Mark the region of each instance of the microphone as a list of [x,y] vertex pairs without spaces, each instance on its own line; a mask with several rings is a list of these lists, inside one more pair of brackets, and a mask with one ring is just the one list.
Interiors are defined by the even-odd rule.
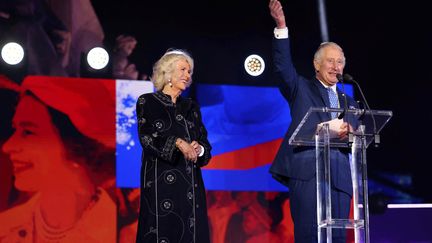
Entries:
[[375,118],[370,107],[367,102],[366,98],[359,84],[356,80],[354,80],[352,76],[348,74],[344,74],[343,77],[343,78],[346,82],[350,82],[355,84],[357,87],[361,95],[366,108],[370,112],[373,125],[373,131],[375,147],[378,147],[378,145],[380,142],[380,137],[378,133],[377,135],[377,131]]
[[338,119],[340,119],[344,118],[347,108],[348,110],[347,99],[346,94],[344,86],[344,81],[343,76],[339,73],[337,74],[336,75],[336,76],[338,80],[342,85],[342,91],[344,99],[344,108],[343,112],[339,114]]

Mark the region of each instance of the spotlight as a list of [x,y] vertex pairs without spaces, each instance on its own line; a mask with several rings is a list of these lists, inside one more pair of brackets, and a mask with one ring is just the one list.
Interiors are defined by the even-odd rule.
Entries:
[[244,67],[247,73],[252,76],[258,76],[262,74],[265,68],[265,62],[259,55],[253,54],[246,58],[244,63]]
[[84,52],[81,53],[80,62],[80,77],[93,78],[112,78],[112,61],[108,52],[106,48],[100,47],[95,47],[91,49],[86,53]]
[[24,50],[22,46],[17,43],[13,42],[9,42],[2,47],[1,52],[1,56],[4,62],[10,65],[16,65],[20,63],[23,60],[24,56]]
[[90,50],[87,55],[87,62],[90,67],[96,70],[100,70],[104,68],[108,65],[109,61],[109,55],[107,51],[103,48],[99,47],[95,47]]

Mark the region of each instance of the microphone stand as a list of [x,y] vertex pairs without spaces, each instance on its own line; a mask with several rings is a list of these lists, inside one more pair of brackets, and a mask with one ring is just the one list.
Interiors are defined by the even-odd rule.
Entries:
[[[348,109],[347,99],[344,85],[344,81],[342,76],[341,74],[337,74],[336,76],[339,82],[341,83],[342,87],[342,91],[344,99],[344,108],[343,112],[339,114],[338,119],[344,119],[345,122],[347,120],[344,118],[346,113]],[[349,145],[352,144],[353,140],[353,137],[351,131],[348,131],[348,143]]]
[[[362,173],[363,193],[363,197],[364,203],[363,201],[364,210],[363,208],[364,218],[365,240],[366,243],[370,242],[369,219],[369,215],[368,192],[368,182],[366,158],[366,141],[364,132],[363,130],[362,149]],[[358,82],[354,80],[352,76],[346,73],[343,78],[347,81],[354,83],[357,87],[361,95],[367,110],[370,112],[373,125],[373,129],[374,141],[375,147],[377,147],[379,143],[379,135],[377,134],[375,118],[369,106],[362,90]],[[365,114],[361,115],[360,120],[363,120]]]
[[353,83],[356,85],[362,97],[362,99],[364,102],[366,109],[370,112],[373,125],[374,147],[378,147],[380,143],[380,136],[377,132],[376,122],[375,119],[374,115],[371,110],[370,106],[368,104],[364,94],[359,84],[356,80],[354,80],[352,76],[348,74],[345,74],[344,77],[345,80]]

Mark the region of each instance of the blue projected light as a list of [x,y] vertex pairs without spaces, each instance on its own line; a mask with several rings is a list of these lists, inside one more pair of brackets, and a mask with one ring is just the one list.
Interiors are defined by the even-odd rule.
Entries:
[[136,119],[136,103],[137,99],[141,94],[154,92],[153,83],[145,81],[116,80],[116,182],[118,187],[139,187],[141,162],[141,154],[142,150],[138,139]]
[[[283,137],[291,121],[289,114],[289,106],[280,93],[278,88],[272,87],[259,87],[224,85],[200,85],[198,89],[198,102],[202,105],[201,110],[204,122],[208,131],[208,136],[213,148],[212,153],[213,156],[221,155],[241,149],[255,148],[254,146],[279,139]],[[206,187],[209,190],[232,190],[255,191],[282,191],[287,189],[273,179],[268,171],[272,159],[268,161],[261,161],[262,166],[248,169],[235,169],[231,168],[223,169],[204,169],[203,174]],[[227,167],[232,167],[228,162],[227,161]],[[250,161],[244,161],[245,164],[250,163]]]
[[208,131],[208,136],[213,148],[212,153],[213,156],[282,138],[291,122],[288,105],[280,93],[278,88],[272,87],[258,87],[244,86],[222,85],[198,85],[197,98],[200,105],[204,123]]

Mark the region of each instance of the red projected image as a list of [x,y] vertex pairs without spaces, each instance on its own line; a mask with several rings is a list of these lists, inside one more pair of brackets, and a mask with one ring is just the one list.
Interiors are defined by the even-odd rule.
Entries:
[[[117,242],[117,208],[112,196],[114,176],[114,139],[108,139],[106,134],[100,133],[100,129],[106,129],[105,133],[111,133],[107,128],[114,125],[113,119],[102,114],[114,114],[90,101],[94,99],[107,102],[100,91],[85,92],[87,88],[96,88],[97,84],[86,85],[78,80],[45,79],[41,77],[34,79],[26,79],[22,84],[18,102],[12,120],[13,132],[3,144],[1,150],[12,162],[14,186],[18,191],[32,195],[27,201],[0,213],[0,242]],[[91,102],[95,114],[91,117],[84,106],[87,102]],[[95,119],[96,114],[99,118]]]
[[289,201],[286,193],[274,192],[238,191],[233,192],[229,191],[207,191],[208,201],[208,211],[211,234],[211,243],[235,243],[239,242],[248,243],[255,243],[272,242],[285,243],[293,242],[293,226],[289,210]]
[[18,85],[4,76],[0,75],[0,95],[2,103],[0,107],[0,177],[0,213],[25,198],[25,194],[18,192],[13,184],[13,172],[12,164],[7,154],[2,152],[1,147],[12,133],[12,127],[11,122],[18,93],[19,87]]

